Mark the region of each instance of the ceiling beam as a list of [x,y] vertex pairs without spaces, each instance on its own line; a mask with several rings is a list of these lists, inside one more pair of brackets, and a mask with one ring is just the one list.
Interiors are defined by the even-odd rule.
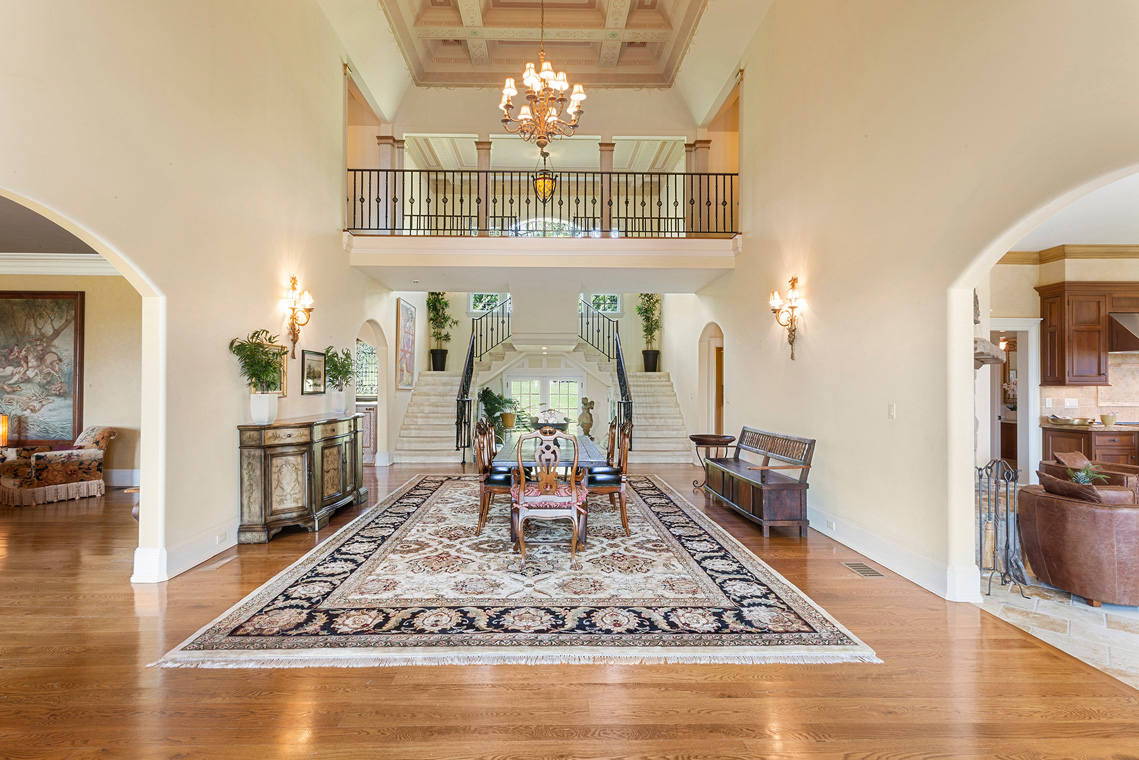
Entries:
[[627,24],[629,11],[631,6],[631,0],[609,0],[606,16],[606,38],[601,45],[599,60],[599,66],[606,68],[617,67],[623,43],[617,36],[617,31],[625,31]]
[[[464,27],[475,30],[481,29],[483,22],[481,0],[457,0],[457,4]],[[471,35],[466,37],[467,48],[471,63],[477,66],[489,64],[488,46],[484,37]]]
[[[546,41],[633,42],[668,42],[673,39],[672,29],[616,29],[594,28],[556,28],[546,30],[545,35]],[[415,36],[419,39],[470,39],[474,37],[489,41],[536,41],[540,35],[540,28],[490,27],[471,29],[460,26],[437,26],[417,25],[414,29]]]

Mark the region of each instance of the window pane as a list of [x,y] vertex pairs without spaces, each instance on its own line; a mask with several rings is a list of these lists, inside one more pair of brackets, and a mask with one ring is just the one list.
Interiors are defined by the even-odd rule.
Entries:
[[617,313],[619,310],[619,294],[592,294],[591,299],[591,305],[599,311],[607,313]]
[[378,361],[376,349],[368,343],[358,340],[356,344],[356,394],[358,398],[376,398],[378,394]]
[[519,426],[528,427],[528,417],[537,415],[540,410],[540,396],[541,388],[540,381],[536,379],[510,380],[507,395],[520,403],[522,409],[519,420]]
[[551,380],[549,386],[549,408],[556,409],[572,421],[577,419],[580,413],[579,404],[579,382],[575,380]]
[[499,294],[495,293],[471,293],[471,311],[488,311],[495,308],[499,303]]

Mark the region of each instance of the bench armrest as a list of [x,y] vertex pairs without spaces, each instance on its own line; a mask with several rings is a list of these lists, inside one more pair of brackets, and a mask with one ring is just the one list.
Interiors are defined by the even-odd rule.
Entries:
[[751,466],[747,468],[750,470],[772,470],[795,469],[801,470],[806,469],[810,470],[810,465],[787,465],[783,466]]

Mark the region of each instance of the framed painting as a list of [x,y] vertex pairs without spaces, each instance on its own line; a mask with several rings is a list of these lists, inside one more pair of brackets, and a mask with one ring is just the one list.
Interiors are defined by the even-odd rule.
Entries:
[[321,352],[303,350],[301,359],[302,383],[301,395],[319,395],[326,393],[326,378],[325,369],[326,355]]
[[415,373],[415,307],[400,297],[397,301],[397,333],[398,337],[396,371],[396,389],[412,389],[414,385]]
[[82,430],[84,292],[0,291],[0,412],[9,416],[9,446],[58,445],[74,441]]
[[[287,388],[288,348],[274,344],[262,344],[278,351],[278,359],[279,363],[278,372],[278,376],[275,383],[269,388],[268,392],[276,394],[282,397],[287,396]],[[257,392],[251,383],[250,388],[251,393]]]

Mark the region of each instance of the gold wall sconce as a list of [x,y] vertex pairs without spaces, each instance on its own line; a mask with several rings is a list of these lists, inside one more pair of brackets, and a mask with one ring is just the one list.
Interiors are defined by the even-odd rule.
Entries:
[[797,277],[792,277],[789,282],[789,288],[786,301],[781,298],[779,292],[774,290],[771,294],[769,304],[778,324],[787,329],[787,340],[791,349],[791,359],[795,360],[795,348],[797,312],[802,305],[800,292],[797,286],[798,282]]
[[9,434],[9,419],[7,415],[0,414],[0,448],[7,447]]
[[308,324],[311,314],[314,309],[312,295],[308,290],[300,291],[296,276],[292,276],[289,290],[286,295],[286,303],[290,310],[289,327],[289,333],[292,344],[291,358],[296,358],[295,347],[300,335],[300,329]]

